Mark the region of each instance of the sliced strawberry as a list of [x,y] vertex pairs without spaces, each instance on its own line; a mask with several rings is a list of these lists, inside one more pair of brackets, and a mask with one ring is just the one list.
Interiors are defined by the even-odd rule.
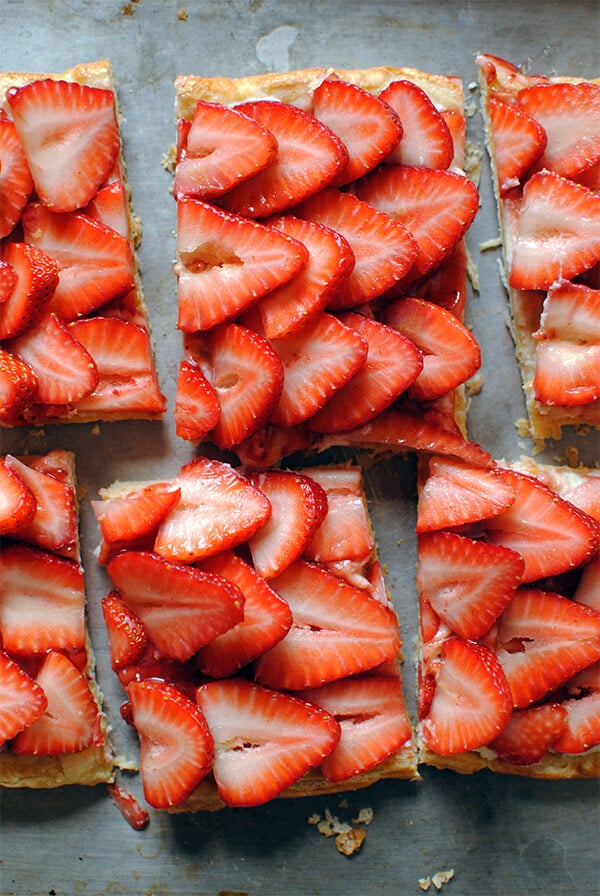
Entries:
[[194,441],[203,439],[217,423],[220,413],[220,406],[215,390],[205,375],[193,360],[183,359],[180,363],[177,381],[174,415],[176,435],[187,440]]
[[139,617],[129,608],[116,591],[113,591],[101,600],[102,611],[108,637],[111,666],[115,671],[140,659],[147,645],[148,641],[145,629]]
[[562,492],[562,497],[586,513],[600,523],[600,475],[595,471],[591,471],[586,474],[568,490]]
[[125,542],[132,541],[155,531],[164,517],[179,501],[181,492],[177,486],[165,481],[153,483],[133,490],[124,495],[116,497],[108,497],[104,500],[92,500],[91,505],[99,524],[103,539],[108,542]]
[[18,223],[23,209],[28,200],[33,188],[33,182],[26,155],[13,121],[0,114],[0,238],[8,236]]
[[2,306],[11,296],[18,282],[18,275],[14,267],[0,258],[0,306]]
[[546,133],[542,125],[518,106],[491,96],[488,102],[491,143],[493,150],[500,196],[504,196],[510,190],[520,185],[521,179],[538,161],[544,152],[547,141]]
[[417,517],[416,532],[421,533],[477,522],[498,516],[513,504],[516,494],[516,484],[498,468],[490,469],[475,467],[456,459],[435,457],[429,462],[429,475],[421,491]]
[[174,184],[174,195],[177,200],[184,196],[209,200],[217,197],[273,164],[277,158],[278,144],[272,133],[255,119],[225,105],[199,100],[196,105],[193,118],[184,132],[180,128]]
[[112,781],[107,784],[107,789],[114,804],[131,827],[137,831],[142,830],[149,824],[149,814],[147,810],[143,808],[134,796],[115,781]]
[[22,87],[8,89],[6,98],[27,157],[37,194],[47,207],[59,212],[71,211],[87,204],[111,172],[120,149],[120,144],[113,92],[109,90],[54,79],[40,79]]
[[303,553],[305,557],[322,563],[333,563],[344,560],[366,561],[373,556],[374,538],[370,527],[362,485],[362,475],[360,469],[351,467],[345,468],[317,467],[304,471],[325,490],[327,502],[327,514]]
[[33,494],[16,470],[12,470],[4,457],[0,462],[0,535],[17,534],[20,528],[30,522],[36,510],[36,501]]
[[18,754],[41,756],[55,756],[83,751],[93,744],[96,732],[99,710],[85,677],[65,654],[50,650],[46,655],[36,679],[48,699],[47,708],[40,717],[14,739],[12,746],[13,751]]
[[277,576],[304,552],[327,513],[327,495],[319,484],[308,476],[293,471],[279,470],[270,470],[249,475],[249,481],[266,495],[273,509],[270,521],[249,540],[249,547],[255,569],[265,578]]
[[50,474],[32,467],[11,455],[6,455],[5,465],[25,484],[35,501],[35,511],[31,519],[22,525],[17,533],[20,540],[27,541],[46,549],[54,551],[76,545],[78,534],[78,514],[76,501],[72,485]]
[[418,539],[418,562],[417,581],[420,597],[425,598],[436,613],[454,633],[465,639],[479,640],[486,633],[513,597],[516,589],[520,583],[524,565],[522,558],[515,552],[501,547],[470,539],[454,533],[441,531],[421,534]]
[[236,454],[241,464],[248,470],[261,470],[274,466],[284,458],[298,451],[304,451],[312,447],[314,443],[314,439],[308,432],[305,426],[301,425],[290,427],[274,426],[269,424],[247,441],[236,447]]
[[423,368],[409,388],[409,395],[417,401],[424,401],[438,398],[460,385],[476,373],[481,364],[481,354],[477,341],[465,326],[450,312],[438,305],[415,297],[407,296],[392,303],[386,310],[385,319],[388,325],[395,328],[410,340],[422,354]]
[[402,125],[394,110],[379,98],[355,84],[327,77],[313,91],[313,114],[341,138],[349,153],[349,159],[346,165],[337,175],[334,182],[337,187],[353,182],[377,166],[397,145],[402,135]]
[[302,217],[329,227],[341,234],[351,246],[355,259],[354,268],[337,292],[328,299],[328,308],[333,309],[354,307],[374,299],[403,279],[412,266],[417,256],[417,248],[411,233],[392,216],[377,210],[352,194],[329,188],[298,207],[296,213]]
[[480,68],[482,76],[491,92],[505,100],[514,100],[517,91],[532,85],[548,82],[548,78],[534,74],[530,75],[523,72],[513,64],[499,57],[489,54],[477,54],[476,61]]
[[398,145],[385,160],[385,164],[444,169],[449,168],[454,156],[454,144],[449,128],[441,113],[423,89],[413,82],[406,80],[399,80],[391,83],[380,93],[380,99],[385,101],[398,115],[402,125],[403,134]]
[[512,249],[509,277],[510,285],[517,289],[547,289],[558,279],[572,279],[595,265],[600,259],[600,196],[588,189],[549,171],[540,171],[532,175],[523,188],[523,197],[518,212],[517,226]]
[[467,124],[466,119],[463,113],[456,109],[441,109],[440,113],[450,132],[453,144],[453,157],[449,167],[456,168],[464,170],[466,162],[466,140]]
[[314,414],[365,365],[368,352],[367,341],[354,329],[346,326],[331,314],[324,313],[314,320],[310,320],[301,331],[272,341],[273,347],[281,359],[284,367],[284,383],[279,402],[271,416],[271,421],[275,424],[289,427],[305,421]]
[[22,220],[25,240],[40,249],[57,263],[59,271],[59,282],[49,307],[63,320],[69,321],[90,313],[115,298],[123,295],[135,287],[135,272],[133,254],[128,240],[100,222],[79,213],[57,213],[49,210],[39,203],[30,203],[24,211]]
[[560,497],[556,493],[534,477],[511,470],[502,470],[501,477],[517,493],[513,504],[485,524],[486,538],[493,543],[503,545],[519,552],[525,561],[524,582],[531,582],[575,568],[593,557],[599,546],[599,530],[594,520]]
[[43,252],[26,243],[8,242],[1,248],[2,259],[11,266],[17,276],[17,282],[8,299],[0,305],[0,339],[9,339],[18,335],[31,326],[36,324],[51,300],[59,281],[58,268],[55,261]]
[[23,359],[0,347],[0,420],[9,425],[19,423],[19,416],[37,400],[38,392],[38,379],[32,367]]
[[266,496],[226,463],[199,457],[183,466],[173,483],[181,489],[181,500],[168,514],[161,524],[155,542],[154,550],[168,559],[192,562],[236,546],[249,539],[258,529],[266,524],[271,514],[271,506]]
[[427,674],[433,679],[431,700],[421,723],[421,733],[427,747],[437,754],[445,756],[463,753],[487,744],[503,729],[511,715],[511,696],[503,670],[492,651],[475,642],[452,637],[442,642],[439,659]]
[[202,572],[198,569],[172,562],[150,552],[126,551],[119,554],[109,562],[107,570],[122,599],[139,618],[162,656],[185,662],[201,647],[243,619],[243,596],[239,590],[224,579]]
[[427,274],[441,263],[469,228],[478,210],[479,198],[475,185],[463,175],[451,171],[403,166],[384,167],[366,177],[357,187],[358,197],[403,224],[417,242],[418,254],[409,274],[409,279],[413,281]]
[[121,236],[127,238],[129,237],[129,216],[127,192],[122,180],[118,179],[107,184],[101,188],[83,210],[85,215],[109,227]]
[[594,691],[580,698],[565,701],[563,705],[567,712],[567,725],[565,730],[554,743],[555,752],[578,754],[586,751],[600,742],[600,691]]
[[292,690],[314,687],[372,668],[397,656],[400,641],[396,617],[391,607],[383,605],[367,591],[355,587],[317,564],[298,559],[270,583],[286,601],[292,610],[293,624],[285,638],[258,659],[255,670],[256,680],[268,686]]
[[530,86],[519,91],[517,99],[520,107],[543,128],[547,136],[547,144],[540,160],[540,166],[568,178],[576,176],[600,161],[600,86],[586,82],[574,83],[559,83]]
[[327,404],[307,422],[310,430],[323,432],[341,432],[350,430],[368,423],[389,406],[418,379],[423,367],[423,358],[421,352],[410,339],[385,324],[355,312],[349,312],[338,315],[343,324],[356,330],[367,342],[368,352],[365,364],[349,382],[334,394]]
[[469,261],[464,237],[455,246],[443,263],[418,283],[412,284],[411,289],[413,294],[441,306],[463,322],[467,299],[467,289]]
[[203,673],[214,678],[225,677],[236,673],[262,653],[271,648],[287,634],[292,622],[291,612],[287,604],[251,566],[233,552],[225,551],[201,561],[201,568],[207,572],[221,576],[236,585],[244,596],[244,619],[199,650],[196,656],[196,664]]
[[333,750],[340,738],[340,728],[335,719],[323,710],[291,696],[264,688],[242,679],[232,678],[206,684],[198,688],[197,701],[213,736],[215,747],[213,770],[220,798],[229,806],[253,806],[268,802],[300,778],[311,768],[319,765],[323,758]]
[[130,682],[127,691],[132,711],[133,721],[140,740],[140,766],[145,800],[155,808],[164,809],[181,804],[209,772],[213,761],[213,741],[204,717],[196,705],[175,687],[165,682],[154,680]]
[[283,212],[322,190],[344,169],[348,161],[348,151],[340,139],[328,128],[309,113],[294,106],[280,101],[258,100],[236,106],[238,111],[256,120],[273,134],[277,141],[278,149],[276,160],[265,169],[229,192],[222,198],[221,203],[228,210],[247,217],[258,218]]
[[46,709],[48,702],[43,690],[25,671],[4,652],[0,650],[0,746],[13,738],[39,718]]
[[514,708],[523,708],[540,699],[547,693],[554,690],[600,658],[600,614],[590,608],[555,593],[531,588],[521,588],[500,617],[495,635],[496,652],[508,680]]
[[505,728],[489,745],[503,760],[515,765],[528,765],[539,761],[553,746],[565,730],[567,722],[567,710],[562,704],[550,703],[513,712]]
[[177,261],[175,267],[178,278],[179,329],[188,332],[208,329],[237,315],[271,290],[290,280],[308,261],[308,251],[302,244],[276,229],[228,213],[199,201],[185,198],[178,202],[177,241]]

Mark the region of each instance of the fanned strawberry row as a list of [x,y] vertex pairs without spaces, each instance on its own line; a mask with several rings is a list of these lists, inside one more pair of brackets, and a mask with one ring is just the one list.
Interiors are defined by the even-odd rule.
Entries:
[[[421,655],[419,671],[420,740],[428,763],[471,771],[487,765],[495,770],[549,777],[597,776],[597,761],[587,752],[600,742],[600,607],[598,603],[598,554],[600,547],[600,476],[570,472],[565,478],[530,462],[524,471],[517,465],[484,470],[445,458],[431,458],[421,488],[417,520],[418,552],[417,582],[421,615]],[[583,754],[567,767],[559,754]]]
[[192,112],[178,121],[174,190],[177,206],[178,327],[184,335],[184,357],[179,371],[175,417],[178,436],[195,441],[210,440],[222,449],[233,449],[248,466],[267,467],[298,449],[315,451],[330,444],[367,444],[419,450],[425,442],[440,453],[457,454],[485,464],[490,458],[466,441],[457,422],[455,391],[480,368],[479,346],[462,322],[466,295],[466,253],[463,239],[478,209],[478,190],[464,174],[464,117],[461,110],[438,108],[422,87],[405,78],[391,81],[377,94],[335,74],[321,73],[294,104],[277,97],[220,104],[197,97]]
[[399,667],[401,645],[398,626],[377,560],[358,468],[317,468],[301,471],[273,470],[243,475],[226,463],[201,457],[185,465],[172,481],[106,489],[93,505],[102,533],[100,560],[105,563],[115,589],[102,600],[112,664],[128,696],[121,713],[139,732],[144,795],[151,806],[179,810],[224,804],[242,806],[261,804],[283,792],[308,773],[330,790],[344,781],[358,787],[365,772],[377,776],[377,766],[387,761],[387,775],[413,776],[410,726],[404,705]]
[[[121,165],[119,132],[113,90],[107,87],[48,77],[4,89],[0,111],[0,409],[0,424],[10,426],[38,423],[162,416],[166,404],[157,383],[148,328],[137,277],[126,189]],[[110,82],[110,72],[103,69],[98,78]]]

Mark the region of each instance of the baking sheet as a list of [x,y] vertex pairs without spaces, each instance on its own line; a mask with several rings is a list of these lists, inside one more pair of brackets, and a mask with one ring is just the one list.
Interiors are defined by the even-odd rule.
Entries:
[[[422,782],[385,782],[355,794],[276,802],[261,808],[172,817],[152,811],[148,829],[135,833],[121,817],[103,788],[68,788],[45,792],[5,791],[0,794],[0,894],[159,896],[219,894],[258,896],[331,896],[338,894],[400,896],[423,893],[418,880],[452,868],[455,877],[443,886],[444,894],[466,896],[587,896],[600,892],[598,861],[600,843],[598,782],[539,782],[480,773],[470,777],[424,769]],[[112,480],[169,476],[194,455],[194,448],[175,438],[172,420],[173,396],[181,345],[175,326],[176,285],[173,273],[175,210],[162,160],[173,138],[173,80],[179,73],[232,76],[313,66],[365,67],[382,64],[410,66],[463,77],[469,103],[477,104],[475,53],[481,49],[504,57],[532,72],[599,75],[600,8],[597,2],[392,2],[332,0],[201,0],[94,0],[0,0],[0,69],[58,72],[78,62],[111,57],[124,116],[125,151],[135,210],[144,224],[139,255],[162,388],[170,399],[166,422],[64,427],[0,434],[2,451],[44,451],[61,445],[76,452],[80,482],[91,499]],[[483,349],[483,389],[470,403],[469,434],[497,457],[513,458],[531,451],[531,443],[518,437],[514,421],[525,413],[505,317],[505,303],[498,275],[498,250],[480,251],[479,246],[498,233],[486,158],[481,183],[482,207],[467,240],[482,283],[479,294],[471,294],[468,318]],[[375,528],[406,644],[405,680],[412,685],[411,661],[415,630],[414,462],[397,459],[368,469],[367,486]],[[88,503],[84,503],[82,523],[90,620],[100,679],[117,749],[136,757],[135,741],[118,716],[123,694],[110,670],[99,603],[110,587],[104,572],[95,565],[96,525]],[[329,812],[347,822],[368,806],[374,813],[361,851],[348,859],[307,820]],[[597,438],[584,445],[570,437],[548,449],[541,459],[564,459],[566,446],[578,445],[586,462],[597,461]],[[469,121],[469,138],[482,145],[481,121],[477,110]],[[138,796],[142,793],[138,777],[123,782]]]

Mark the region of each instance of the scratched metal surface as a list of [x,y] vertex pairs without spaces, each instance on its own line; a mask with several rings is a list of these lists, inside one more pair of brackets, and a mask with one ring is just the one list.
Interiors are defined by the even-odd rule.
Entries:
[[[597,782],[546,783],[480,773],[470,777],[428,770],[420,783],[388,782],[349,796],[275,802],[262,808],[178,817],[152,813],[150,827],[137,834],[125,823],[102,788],[42,792],[4,791],[0,797],[1,896],[131,894],[248,894],[254,896],[335,896],[341,894],[404,896],[422,893],[417,880],[452,867],[456,876],[443,887],[448,896],[586,896],[599,892],[598,855],[600,844]],[[456,2],[281,0],[201,0],[140,0],[125,7],[124,0],[0,0],[0,70],[60,71],[76,62],[111,57],[124,116],[125,150],[135,209],[145,226],[140,257],[161,383],[171,402],[165,423],[48,428],[44,433],[2,433],[2,451],[46,450],[60,445],[76,451],[80,481],[90,497],[113,480],[171,475],[195,452],[174,436],[171,412],[181,341],[175,329],[175,281],[173,271],[175,209],[162,159],[173,138],[173,79],[180,73],[229,76],[318,65],[363,67],[381,64],[404,65],[463,76],[469,101],[476,103],[474,55],[479,49],[494,53],[534,71],[598,75],[600,26],[598,2]],[[495,250],[481,253],[478,246],[496,235],[497,230],[485,158],[481,184],[482,208],[468,239],[479,272],[482,290],[471,298],[469,318],[483,349],[483,388],[470,407],[470,435],[498,457],[514,458],[531,450],[530,443],[518,437],[513,422],[525,413],[505,318]],[[370,469],[367,478],[371,509],[407,649],[406,680],[412,686],[411,655],[415,633],[414,560],[414,464],[399,459]],[[101,682],[117,748],[135,756],[135,745],[117,713],[122,695],[110,671],[98,602],[108,589],[105,574],[94,565],[95,521],[84,501],[82,527],[90,604],[89,615]],[[314,813],[323,816],[326,809],[347,821],[368,805],[374,812],[361,852],[347,859],[306,820]],[[482,142],[481,122],[477,111],[469,121],[469,138]],[[564,457],[565,444],[549,446],[546,458]],[[581,446],[583,459],[594,460],[596,445]],[[127,784],[139,796],[140,782],[134,776]]]

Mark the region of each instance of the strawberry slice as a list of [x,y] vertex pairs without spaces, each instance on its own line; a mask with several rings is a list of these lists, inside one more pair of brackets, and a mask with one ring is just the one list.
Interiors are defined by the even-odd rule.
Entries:
[[428,706],[422,708],[421,733],[426,746],[438,755],[447,756],[474,750],[490,742],[506,724],[511,714],[511,697],[507,682],[501,666],[491,650],[476,642],[450,637],[441,644],[439,657],[425,673],[430,678],[429,689],[431,698]]
[[173,562],[150,552],[123,551],[110,561],[107,570],[122,600],[139,618],[161,656],[185,662],[199,649],[215,637],[238,623],[243,617],[243,596],[237,587],[222,578],[202,572],[198,569]]
[[221,576],[236,585],[244,596],[244,619],[199,650],[196,656],[196,664],[205,675],[215,678],[225,677],[236,673],[265,651],[276,645],[288,632],[292,622],[291,612],[287,604],[252,567],[232,551],[225,551],[201,561],[201,569],[210,573]]
[[353,586],[325,568],[304,560],[297,560],[271,582],[272,587],[286,600],[292,612],[293,620],[292,627],[284,639],[258,659],[255,669],[256,680],[265,685],[288,690],[300,690],[321,685],[374,667],[397,656],[400,644],[397,622],[392,608],[381,603],[367,591]]
[[549,171],[540,171],[532,175],[523,188],[523,198],[518,210],[517,224],[512,250],[509,277],[510,285],[517,289],[547,289],[558,279],[572,279],[595,265],[600,259],[600,196],[588,189]]
[[466,120],[462,112],[455,109],[441,109],[440,113],[450,132],[453,145],[453,157],[449,167],[456,168],[464,170],[466,161],[466,135],[467,127]]
[[271,514],[271,505],[264,494],[226,463],[199,457],[183,466],[173,483],[181,489],[181,500],[168,514],[161,524],[155,541],[154,550],[168,559],[192,562],[236,546],[249,539],[258,529],[266,524]]
[[33,496],[35,503],[35,512],[29,521],[24,523],[16,534],[20,540],[26,541],[51,551],[58,551],[76,545],[78,536],[78,515],[75,497],[72,485],[52,475],[29,465],[11,455],[6,455],[4,463],[22,481]]
[[600,742],[600,691],[596,690],[579,698],[567,700],[562,704],[567,712],[566,730],[562,732],[554,743],[555,752],[576,754],[583,753]]
[[492,95],[488,102],[491,135],[500,197],[504,196],[512,189],[519,186],[522,178],[538,161],[544,152],[547,141],[546,132],[541,124],[516,105],[502,101]]
[[17,736],[12,743],[12,750],[19,755],[52,756],[80,752],[93,745],[97,732],[99,710],[85,677],[67,656],[56,651],[51,651],[46,654],[36,679],[47,698],[47,708],[39,718]]
[[135,272],[133,254],[128,240],[100,222],[79,213],[57,213],[49,210],[39,203],[31,203],[25,209],[22,217],[25,241],[39,248],[57,263],[59,271],[59,281],[49,307],[64,321],[70,321],[96,310],[113,299],[126,294],[135,287]]
[[438,616],[459,636],[466,639],[478,640],[489,631],[492,625],[514,596],[516,589],[520,584],[524,563],[520,555],[508,549],[478,541],[450,532],[421,533],[418,539],[418,562],[417,581],[420,597],[425,598]]
[[411,738],[411,728],[406,711],[399,677],[369,676],[365,675],[330,683],[319,688],[315,688],[300,692],[297,696],[320,707],[332,715],[340,725],[341,735],[338,745],[321,763],[320,770],[327,779],[334,782],[347,780],[358,774],[368,771],[401,749]]
[[362,474],[358,468],[341,468],[319,467],[306,470],[307,474],[324,489],[327,501],[327,514],[303,553],[306,558],[323,563],[334,563],[344,560],[365,562],[373,556],[374,540],[365,506],[365,501],[362,488]]
[[575,568],[593,557],[598,550],[600,536],[596,522],[534,477],[511,470],[502,470],[501,477],[515,492],[516,498],[510,507],[485,524],[486,538],[493,543],[502,545],[520,553],[526,563],[522,581],[531,582]]
[[299,216],[334,229],[347,240],[355,257],[354,268],[335,294],[329,297],[327,305],[331,309],[350,308],[366,303],[382,294],[403,279],[412,266],[417,256],[417,248],[411,233],[393,217],[380,211],[353,195],[331,188],[320,193],[301,205],[296,211]]
[[10,297],[18,282],[18,275],[16,271],[11,265],[0,258],[0,313],[1,307]]
[[265,169],[227,193],[221,200],[222,206],[232,212],[252,218],[259,218],[285,211],[324,189],[348,164],[348,151],[338,136],[309,113],[285,102],[265,100],[240,104],[236,107],[237,111],[254,119],[272,133],[278,144],[277,156],[274,162]]
[[506,761],[515,765],[528,765],[539,761],[556,742],[565,730],[567,721],[567,710],[562,704],[550,703],[513,712],[506,726],[498,737],[489,744],[490,748]]
[[127,238],[129,237],[129,221],[128,198],[126,189],[121,179],[116,179],[100,188],[91,201],[84,207],[83,212],[86,216],[98,221],[113,230],[121,236]]
[[423,368],[409,388],[409,396],[418,401],[425,401],[438,398],[467,381],[481,367],[481,353],[477,342],[468,329],[450,312],[438,305],[415,297],[407,296],[394,302],[386,309],[385,320],[388,325],[395,328],[410,340],[422,354]]
[[464,317],[467,300],[468,261],[465,239],[461,239],[456,245],[444,262],[417,284],[411,286],[412,294],[427,300],[443,307],[462,322]]
[[91,505],[99,524],[103,540],[112,543],[121,543],[134,541],[155,531],[168,512],[178,503],[181,493],[180,488],[167,481],[153,483],[133,490],[124,495],[117,497],[108,496],[103,500],[92,500]]
[[423,277],[442,262],[469,228],[478,210],[479,196],[476,186],[463,175],[451,171],[403,166],[385,166],[369,175],[357,186],[357,197],[402,223],[417,242],[418,254],[409,273],[409,281]]
[[422,489],[418,508],[416,529],[417,533],[430,532],[448,527],[465,525],[496,517],[504,512],[514,503],[516,495],[516,483],[499,468],[488,469],[472,466],[457,459],[435,457],[430,460],[428,477]]
[[270,470],[249,475],[249,481],[266,495],[273,509],[270,521],[249,540],[249,547],[254,567],[260,575],[267,579],[278,575],[304,552],[327,513],[327,495],[319,484],[308,476],[293,471],[279,470]]
[[87,204],[111,172],[120,150],[119,134],[113,93],[109,90],[49,78],[35,81],[20,88],[9,88],[6,98],[13,117],[16,129],[24,148],[38,196],[47,207],[58,212],[68,212]]
[[356,329],[346,326],[336,317],[326,312],[313,320],[309,320],[301,331],[270,341],[281,360],[284,368],[284,383],[279,401],[271,416],[271,423],[288,427],[302,423],[312,416],[365,365],[368,352],[367,342]]
[[48,702],[43,690],[25,671],[4,652],[0,650],[0,746],[13,738],[39,718],[46,709]]
[[339,136],[348,150],[349,156],[347,164],[335,177],[334,184],[339,187],[353,182],[375,168],[397,145],[402,135],[402,125],[394,110],[379,98],[354,84],[327,77],[313,91],[313,114]]
[[365,364],[349,382],[334,394],[327,404],[307,422],[310,430],[323,432],[344,432],[368,423],[388,407],[417,380],[423,367],[423,358],[421,352],[410,339],[385,324],[355,312],[348,312],[338,315],[343,324],[356,330],[367,342],[368,352]]
[[2,602],[0,606],[0,628],[2,632],[3,649],[12,654],[32,655],[55,649],[78,650],[84,647],[84,581],[82,568],[74,562],[40,549],[15,543],[4,546],[0,560],[3,582]]
[[176,200],[184,196],[209,200],[220,196],[239,184],[273,164],[277,158],[278,144],[273,134],[256,120],[236,109],[221,104],[198,100],[193,117],[187,128],[180,128],[173,190]]
[[8,299],[0,305],[0,339],[9,339],[19,334],[37,322],[51,300],[59,281],[58,268],[55,261],[43,252],[26,243],[8,242],[1,249],[2,260],[11,266],[17,277],[17,281]]
[[588,607],[555,593],[532,588],[521,588],[501,616],[495,634],[495,650],[508,680],[514,708],[523,708],[537,701],[549,692],[554,690],[600,658],[600,614]]
[[131,828],[137,831],[142,830],[149,824],[149,813],[132,794],[115,781],[110,781],[107,785],[107,789],[113,803],[120,812]]
[[548,83],[548,78],[543,76],[525,74],[512,63],[491,54],[478,54],[475,61],[480,67],[481,73],[492,94],[498,96],[506,101],[515,101],[515,93],[519,90],[539,83]]
[[22,526],[27,525],[31,520],[36,510],[36,501],[32,492],[17,472],[12,470],[4,457],[0,462],[0,535],[16,534]]
[[568,178],[574,177],[600,162],[600,86],[586,82],[574,83],[559,83],[530,86],[519,91],[517,98],[519,106],[544,129],[547,136],[547,144],[539,163],[540,167],[548,169]]
[[335,719],[323,710],[291,696],[260,687],[244,679],[232,678],[201,685],[197,691],[197,701],[213,736],[215,747],[213,771],[220,798],[229,806],[253,806],[268,802],[300,778],[311,768],[319,765],[323,758],[333,750],[340,738],[340,728]]
[[194,360],[184,358],[180,363],[177,381],[174,415],[176,435],[190,441],[202,440],[218,422],[221,410],[215,390],[208,379]]
[[399,80],[391,83],[381,92],[380,99],[386,102],[397,114],[402,124],[403,133],[400,141],[385,160],[385,164],[444,169],[449,168],[454,158],[454,143],[449,127],[441,113],[423,89],[413,82],[406,80]]
[[175,687],[163,681],[156,680],[132,681],[127,690],[132,712],[133,721],[140,739],[140,765],[144,796],[147,802],[155,808],[164,809],[181,804],[209,772],[213,761],[213,741],[204,717],[196,705]]
[[179,329],[188,332],[208,329],[237,315],[271,290],[290,280],[308,261],[308,251],[302,244],[277,230],[239,216],[233,215],[196,200],[184,198],[177,203],[177,261],[175,267],[178,278]]
[[134,663],[141,658],[148,643],[146,631],[139,617],[129,608],[116,591],[113,591],[101,600],[102,613],[108,636],[111,666],[115,672],[123,667]]
[[0,347],[0,421],[8,425],[14,425],[20,423],[19,416],[23,413],[37,400],[38,392],[38,380],[36,374],[30,365],[23,359]]
[[26,155],[22,144],[19,138],[14,122],[0,113],[0,238],[8,236],[18,223],[22,212],[33,189],[33,182]]

